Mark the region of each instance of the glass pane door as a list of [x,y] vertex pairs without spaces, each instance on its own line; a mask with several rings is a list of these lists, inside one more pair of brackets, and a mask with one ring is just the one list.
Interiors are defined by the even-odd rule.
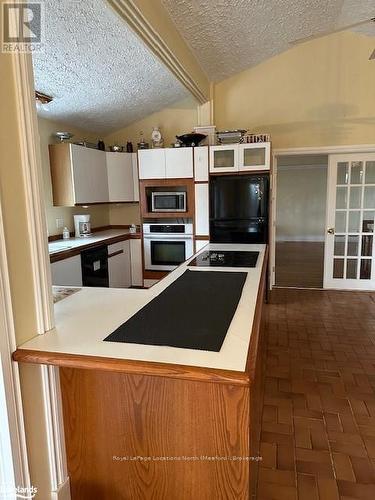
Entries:
[[225,145],[221,146],[212,146],[210,149],[210,173],[216,173],[229,172],[238,170],[238,145]]
[[374,229],[375,207],[375,154],[360,154],[358,155],[334,155],[330,157],[329,176],[328,207],[325,264],[325,279],[324,284],[326,288],[353,289],[375,289],[374,276]]

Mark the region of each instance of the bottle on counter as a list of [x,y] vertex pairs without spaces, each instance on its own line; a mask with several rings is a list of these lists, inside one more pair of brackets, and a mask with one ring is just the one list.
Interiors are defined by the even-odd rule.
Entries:
[[63,233],[62,233],[64,241],[65,240],[66,240],[70,238],[70,232],[68,228],[66,227],[63,228]]

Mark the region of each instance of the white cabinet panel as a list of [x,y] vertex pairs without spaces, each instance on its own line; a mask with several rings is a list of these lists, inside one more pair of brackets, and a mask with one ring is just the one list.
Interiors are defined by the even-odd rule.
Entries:
[[210,172],[215,173],[234,172],[238,171],[238,145],[236,144],[234,145],[230,145],[214,146],[210,147]]
[[75,199],[75,204],[104,203],[109,201],[108,182],[106,163],[106,152],[71,144],[71,157],[73,171]]
[[51,266],[52,284],[60,286],[82,286],[81,255],[77,255],[63,260],[52,263]]
[[238,159],[239,163],[239,171],[249,171],[270,170],[270,142],[267,143],[242,144],[238,145],[239,151]]
[[207,245],[208,245],[209,241],[207,240],[196,240],[195,242],[196,252],[197,252],[203,248]]
[[139,179],[158,179],[165,178],[166,173],[165,162],[165,149],[158,149],[140,150],[138,151],[139,171]]
[[133,197],[134,201],[139,201],[139,184],[138,167],[137,154],[135,153],[131,153],[132,159],[133,180]]
[[106,155],[107,170],[108,176],[109,201],[114,202],[120,202],[124,201],[127,202],[134,201],[134,190],[133,167],[133,155],[129,153],[123,153],[107,152]]
[[208,183],[204,183],[202,184],[195,184],[195,234],[202,236],[209,236],[209,194]]
[[208,150],[208,146],[194,147],[194,171],[195,181],[208,181],[209,177],[209,169]]
[[142,251],[142,244],[141,239],[130,239],[131,267],[131,282],[132,286],[143,286],[143,274]]
[[166,178],[193,178],[193,148],[188,147],[186,148],[169,148],[165,149],[166,171]]
[[109,287],[120,288],[127,288],[131,286],[131,269],[130,242],[128,241],[121,242],[108,246],[108,261],[109,283]]

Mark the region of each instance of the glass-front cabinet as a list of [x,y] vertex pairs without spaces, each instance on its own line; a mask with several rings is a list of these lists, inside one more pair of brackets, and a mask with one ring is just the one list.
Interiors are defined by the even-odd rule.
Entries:
[[270,170],[270,142],[266,143],[242,144],[238,144],[239,151],[238,158],[240,171],[245,171]]
[[210,146],[210,173],[220,173],[246,171],[262,171],[270,169],[270,142],[265,143],[237,144],[216,146]]
[[211,146],[210,149],[210,173],[215,173],[234,172],[238,171],[238,144],[231,144],[233,145]]

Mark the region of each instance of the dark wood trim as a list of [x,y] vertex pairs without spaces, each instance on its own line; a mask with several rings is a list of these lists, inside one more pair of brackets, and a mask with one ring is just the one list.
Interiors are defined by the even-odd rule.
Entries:
[[209,236],[206,235],[206,236],[195,235],[194,238],[196,240],[200,240],[209,241]]
[[263,307],[265,302],[267,285],[268,255],[268,246],[266,246],[262,268],[258,292],[257,297],[250,341],[246,365],[246,373],[248,373],[250,380],[254,380],[259,356],[260,341]]
[[108,254],[108,258],[112,258],[113,257],[124,253],[124,250],[122,249],[120,250],[119,250],[110,254]]
[[[156,218],[160,219],[165,218],[188,218],[195,219],[195,199],[194,178],[178,178],[176,179],[152,179],[140,180],[140,201],[141,217],[144,219]],[[149,212],[147,203],[146,188],[153,187],[163,187],[165,186],[181,186],[186,188],[188,210],[185,212]]]
[[115,243],[132,239],[140,239],[141,237],[140,233],[129,233],[121,235],[114,237],[106,238],[100,241],[93,242],[89,242],[80,246],[56,253],[50,254],[50,262],[52,263],[66,259],[80,254],[82,250],[93,248],[104,245],[110,245]]
[[176,364],[164,363],[101,357],[97,356],[78,355],[62,353],[34,350],[30,350],[19,348],[12,354],[12,359],[18,362],[51,365],[79,369],[85,369],[115,372],[149,376],[155,376],[196,381],[219,383],[224,383],[243,386],[248,386],[250,381],[246,372],[180,365]]
[[146,279],[153,279],[158,280],[162,279],[167,276],[170,272],[171,271],[158,271],[148,270],[144,269],[143,274],[143,278]]

